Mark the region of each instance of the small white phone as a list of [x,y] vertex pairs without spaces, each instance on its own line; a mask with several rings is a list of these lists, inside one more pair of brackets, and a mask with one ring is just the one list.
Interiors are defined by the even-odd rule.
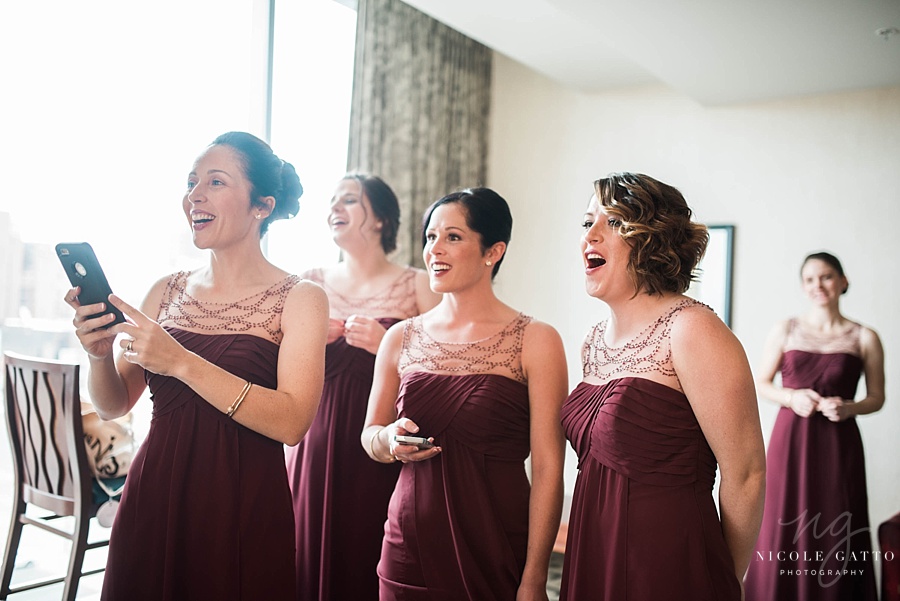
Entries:
[[434,443],[425,437],[417,436],[394,435],[394,439],[398,444],[416,446],[420,451],[434,447]]

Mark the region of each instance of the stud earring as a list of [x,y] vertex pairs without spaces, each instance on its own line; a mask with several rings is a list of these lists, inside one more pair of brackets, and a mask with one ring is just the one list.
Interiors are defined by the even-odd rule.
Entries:
[[261,220],[261,214],[258,213],[256,216],[257,221],[258,220]]
[[488,266],[492,266],[492,261],[488,260],[489,261],[486,261],[485,265]]

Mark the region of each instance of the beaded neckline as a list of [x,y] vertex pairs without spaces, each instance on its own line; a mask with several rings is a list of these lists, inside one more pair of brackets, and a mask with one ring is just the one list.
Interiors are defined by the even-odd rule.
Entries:
[[215,302],[198,300],[187,292],[187,279],[191,272],[178,272],[170,277],[160,303],[158,320],[160,324],[171,325],[186,330],[221,334],[234,333],[245,333],[259,336],[280,344],[283,334],[281,330],[281,316],[288,293],[302,279],[295,275],[289,275],[262,291],[233,302]]
[[400,360],[398,364],[398,373],[402,374],[407,371],[422,371],[436,373],[461,374],[474,374],[493,373],[510,378],[521,383],[528,383],[521,364],[521,354],[525,328],[532,321],[531,317],[520,313],[498,332],[487,337],[475,341],[459,342],[445,342],[436,340],[424,330],[421,315],[405,321]]
[[817,332],[803,326],[802,322],[796,318],[792,318],[789,323],[788,333],[785,339],[784,350],[799,350],[813,353],[830,354],[844,353],[861,357],[860,338],[862,327],[859,323],[850,321],[847,327],[841,331],[830,333]]
[[608,320],[604,320],[593,327],[586,338],[582,351],[583,377],[588,378],[596,378],[604,382],[622,375],[641,375],[655,373],[672,380],[673,387],[682,390],[672,362],[670,334],[675,315],[683,309],[699,305],[711,310],[708,306],[693,299],[686,298],[680,301],[648,325],[637,335],[619,347],[609,347],[605,341],[605,336]]
[[324,271],[321,267],[304,272],[303,276],[321,285],[329,298],[330,314],[332,318],[345,319],[353,314],[363,314],[380,317],[393,317],[404,319],[418,314],[418,308],[415,285],[415,277],[418,270],[412,267],[408,267],[399,276],[386,287],[377,293],[367,297],[353,297],[341,293],[325,282]]

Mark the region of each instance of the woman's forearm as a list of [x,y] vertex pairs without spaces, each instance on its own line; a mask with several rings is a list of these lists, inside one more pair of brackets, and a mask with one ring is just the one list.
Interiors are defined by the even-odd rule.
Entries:
[[846,403],[851,414],[855,416],[871,414],[877,412],[883,407],[885,399],[883,395],[870,395],[856,402],[850,402]]
[[100,417],[104,419],[113,419],[125,415],[135,403],[129,397],[126,384],[116,367],[113,357],[111,355],[104,358],[89,358],[88,390],[91,401]]
[[546,585],[547,573],[550,557],[558,532],[562,510],[563,490],[563,480],[560,471],[548,470],[546,475],[533,471],[533,483],[530,496],[529,519],[529,532],[525,567],[523,573],[522,581]]
[[742,580],[752,558],[752,554],[761,526],[765,496],[765,469],[755,469],[741,478],[726,477],[723,473],[719,495],[723,533],[733,559],[737,578]]
[[[291,446],[296,445],[306,433],[316,413],[322,390],[321,379],[316,386],[314,382],[294,393],[257,386],[250,388],[232,417],[235,421],[263,435]],[[227,413],[244,391],[247,381],[207,361],[196,354],[187,351],[172,375],[184,382],[208,403],[223,413]]]

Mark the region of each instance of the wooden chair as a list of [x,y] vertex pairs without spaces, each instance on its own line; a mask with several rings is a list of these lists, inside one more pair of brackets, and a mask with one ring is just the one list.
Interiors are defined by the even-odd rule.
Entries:
[[[6,418],[12,450],[15,482],[13,510],[0,581],[0,599],[5,600],[9,595],[65,581],[63,600],[74,601],[81,576],[102,572],[103,568],[82,572],[85,551],[109,545],[108,539],[88,544],[88,533],[91,519],[96,511],[92,490],[92,479],[83,436],[79,392],[79,366],[4,352],[6,388]],[[10,587],[16,556],[24,525],[32,525],[72,541],[67,573],[64,577],[43,580]],[[74,526],[71,531],[57,526],[51,520],[65,516],[75,516]],[[25,515],[29,505],[49,511],[53,514],[44,518]]]

